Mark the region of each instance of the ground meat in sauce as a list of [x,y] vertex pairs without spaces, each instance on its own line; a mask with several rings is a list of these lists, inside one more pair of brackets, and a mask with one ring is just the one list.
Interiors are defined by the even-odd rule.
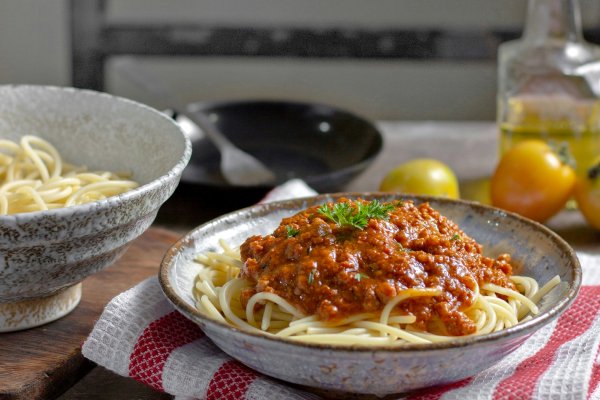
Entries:
[[[256,284],[242,293],[243,305],[254,293],[265,291],[280,295],[308,315],[317,314],[321,320],[331,320],[362,312],[377,312],[401,290],[409,288],[435,288],[443,290],[443,294],[435,297],[423,297],[402,302],[395,310],[417,316],[417,328],[428,330],[442,321],[448,335],[462,335],[473,333],[477,327],[462,311],[474,303],[474,288],[488,282],[515,289],[509,278],[512,272],[509,254],[504,254],[495,259],[482,256],[482,247],[458,228],[454,223],[442,216],[427,203],[417,205],[407,201],[394,203],[388,219],[370,219],[364,229],[338,225],[318,211],[316,206],[284,219],[272,235],[250,237],[240,246],[243,264],[242,276]],[[353,203],[345,198],[338,201]]]

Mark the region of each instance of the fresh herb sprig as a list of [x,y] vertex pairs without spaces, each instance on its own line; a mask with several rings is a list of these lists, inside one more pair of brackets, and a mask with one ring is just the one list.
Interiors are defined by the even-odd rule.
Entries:
[[350,226],[361,230],[366,227],[370,219],[377,219],[388,220],[390,211],[394,209],[393,204],[382,204],[377,199],[367,203],[363,203],[358,201],[337,203],[332,206],[324,204],[318,208],[318,212],[333,221],[339,226]]
[[401,251],[405,252],[409,252],[412,250],[409,248],[405,248],[400,242],[396,242],[400,250]]
[[308,278],[307,280],[309,285],[312,285],[314,281],[315,269],[312,269],[309,273]]
[[296,229],[289,225],[286,225],[286,233],[288,238],[294,237],[300,233],[300,231]]

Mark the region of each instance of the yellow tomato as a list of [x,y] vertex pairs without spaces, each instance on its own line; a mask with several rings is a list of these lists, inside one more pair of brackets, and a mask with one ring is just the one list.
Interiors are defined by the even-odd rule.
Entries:
[[395,192],[411,194],[439,196],[445,196],[451,198],[459,198],[459,188],[458,181],[455,174],[447,165],[439,161],[431,159],[416,159],[397,166],[387,173],[380,185],[379,190],[386,192]]
[[588,173],[583,176],[578,177],[575,189],[575,197],[577,201],[578,207],[590,225],[600,230],[600,157],[593,164]]
[[561,210],[573,192],[576,178],[574,169],[563,161],[555,151],[545,142],[538,140],[528,140],[520,143],[508,150],[501,159],[492,178],[491,185],[491,199],[493,205],[522,215],[537,221],[543,222]]

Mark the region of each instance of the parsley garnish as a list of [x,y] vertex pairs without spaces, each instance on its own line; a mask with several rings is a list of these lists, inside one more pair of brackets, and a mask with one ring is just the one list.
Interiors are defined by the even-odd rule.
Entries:
[[361,273],[357,273],[354,275],[354,279],[359,282],[361,281],[362,275]]
[[461,239],[461,236],[458,234],[454,234],[451,239],[451,240],[456,241]]
[[330,205],[324,204],[318,208],[318,212],[335,222],[339,226],[350,226],[361,230],[366,227],[370,219],[379,219],[388,220],[390,211],[395,207],[390,204],[381,204],[378,200],[374,200],[365,204],[357,201],[351,202],[335,203],[332,208]]
[[412,250],[410,248],[406,248],[399,242],[397,242],[397,244],[400,250],[404,252],[408,252]]
[[289,238],[294,237],[300,233],[300,231],[296,229],[289,225],[287,225],[286,228],[287,237]]
[[313,285],[312,284],[314,280],[315,269],[312,269],[310,272],[307,280],[309,285]]

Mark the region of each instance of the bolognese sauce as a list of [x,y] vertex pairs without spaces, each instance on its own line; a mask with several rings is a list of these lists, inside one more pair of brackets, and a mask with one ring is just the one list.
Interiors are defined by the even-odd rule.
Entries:
[[243,265],[241,276],[253,284],[242,291],[241,300],[244,306],[252,295],[258,292],[269,292],[281,296],[307,315],[316,314],[321,320],[332,321],[356,314],[380,312],[388,302],[403,290],[413,288],[437,289],[442,294],[432,297],[411,298],[395,306],[395,313],[415,315],[417,329],[439,331],[452,336],[466,335],[475,332],[477,326],[464,312],[476,301],[478,286],[489,283],[512,289],[516,288],[509,278],[512,274],[511,259],[507,253],[494,259],[482,255],[482,246],[459,229],[457,225],[442,215],[427,203],[415,204],[411,201],[400,201],[381,204],[381,209],[386,211],[378,217],[366,217],[360,226],[332,217],[326,210],[341,209],[352,217],[361,212],[361,208],[370,205],[369,201],[341,199],[336,203],[311,207],[282,221],[271,235],[249,237],[240,248]]

